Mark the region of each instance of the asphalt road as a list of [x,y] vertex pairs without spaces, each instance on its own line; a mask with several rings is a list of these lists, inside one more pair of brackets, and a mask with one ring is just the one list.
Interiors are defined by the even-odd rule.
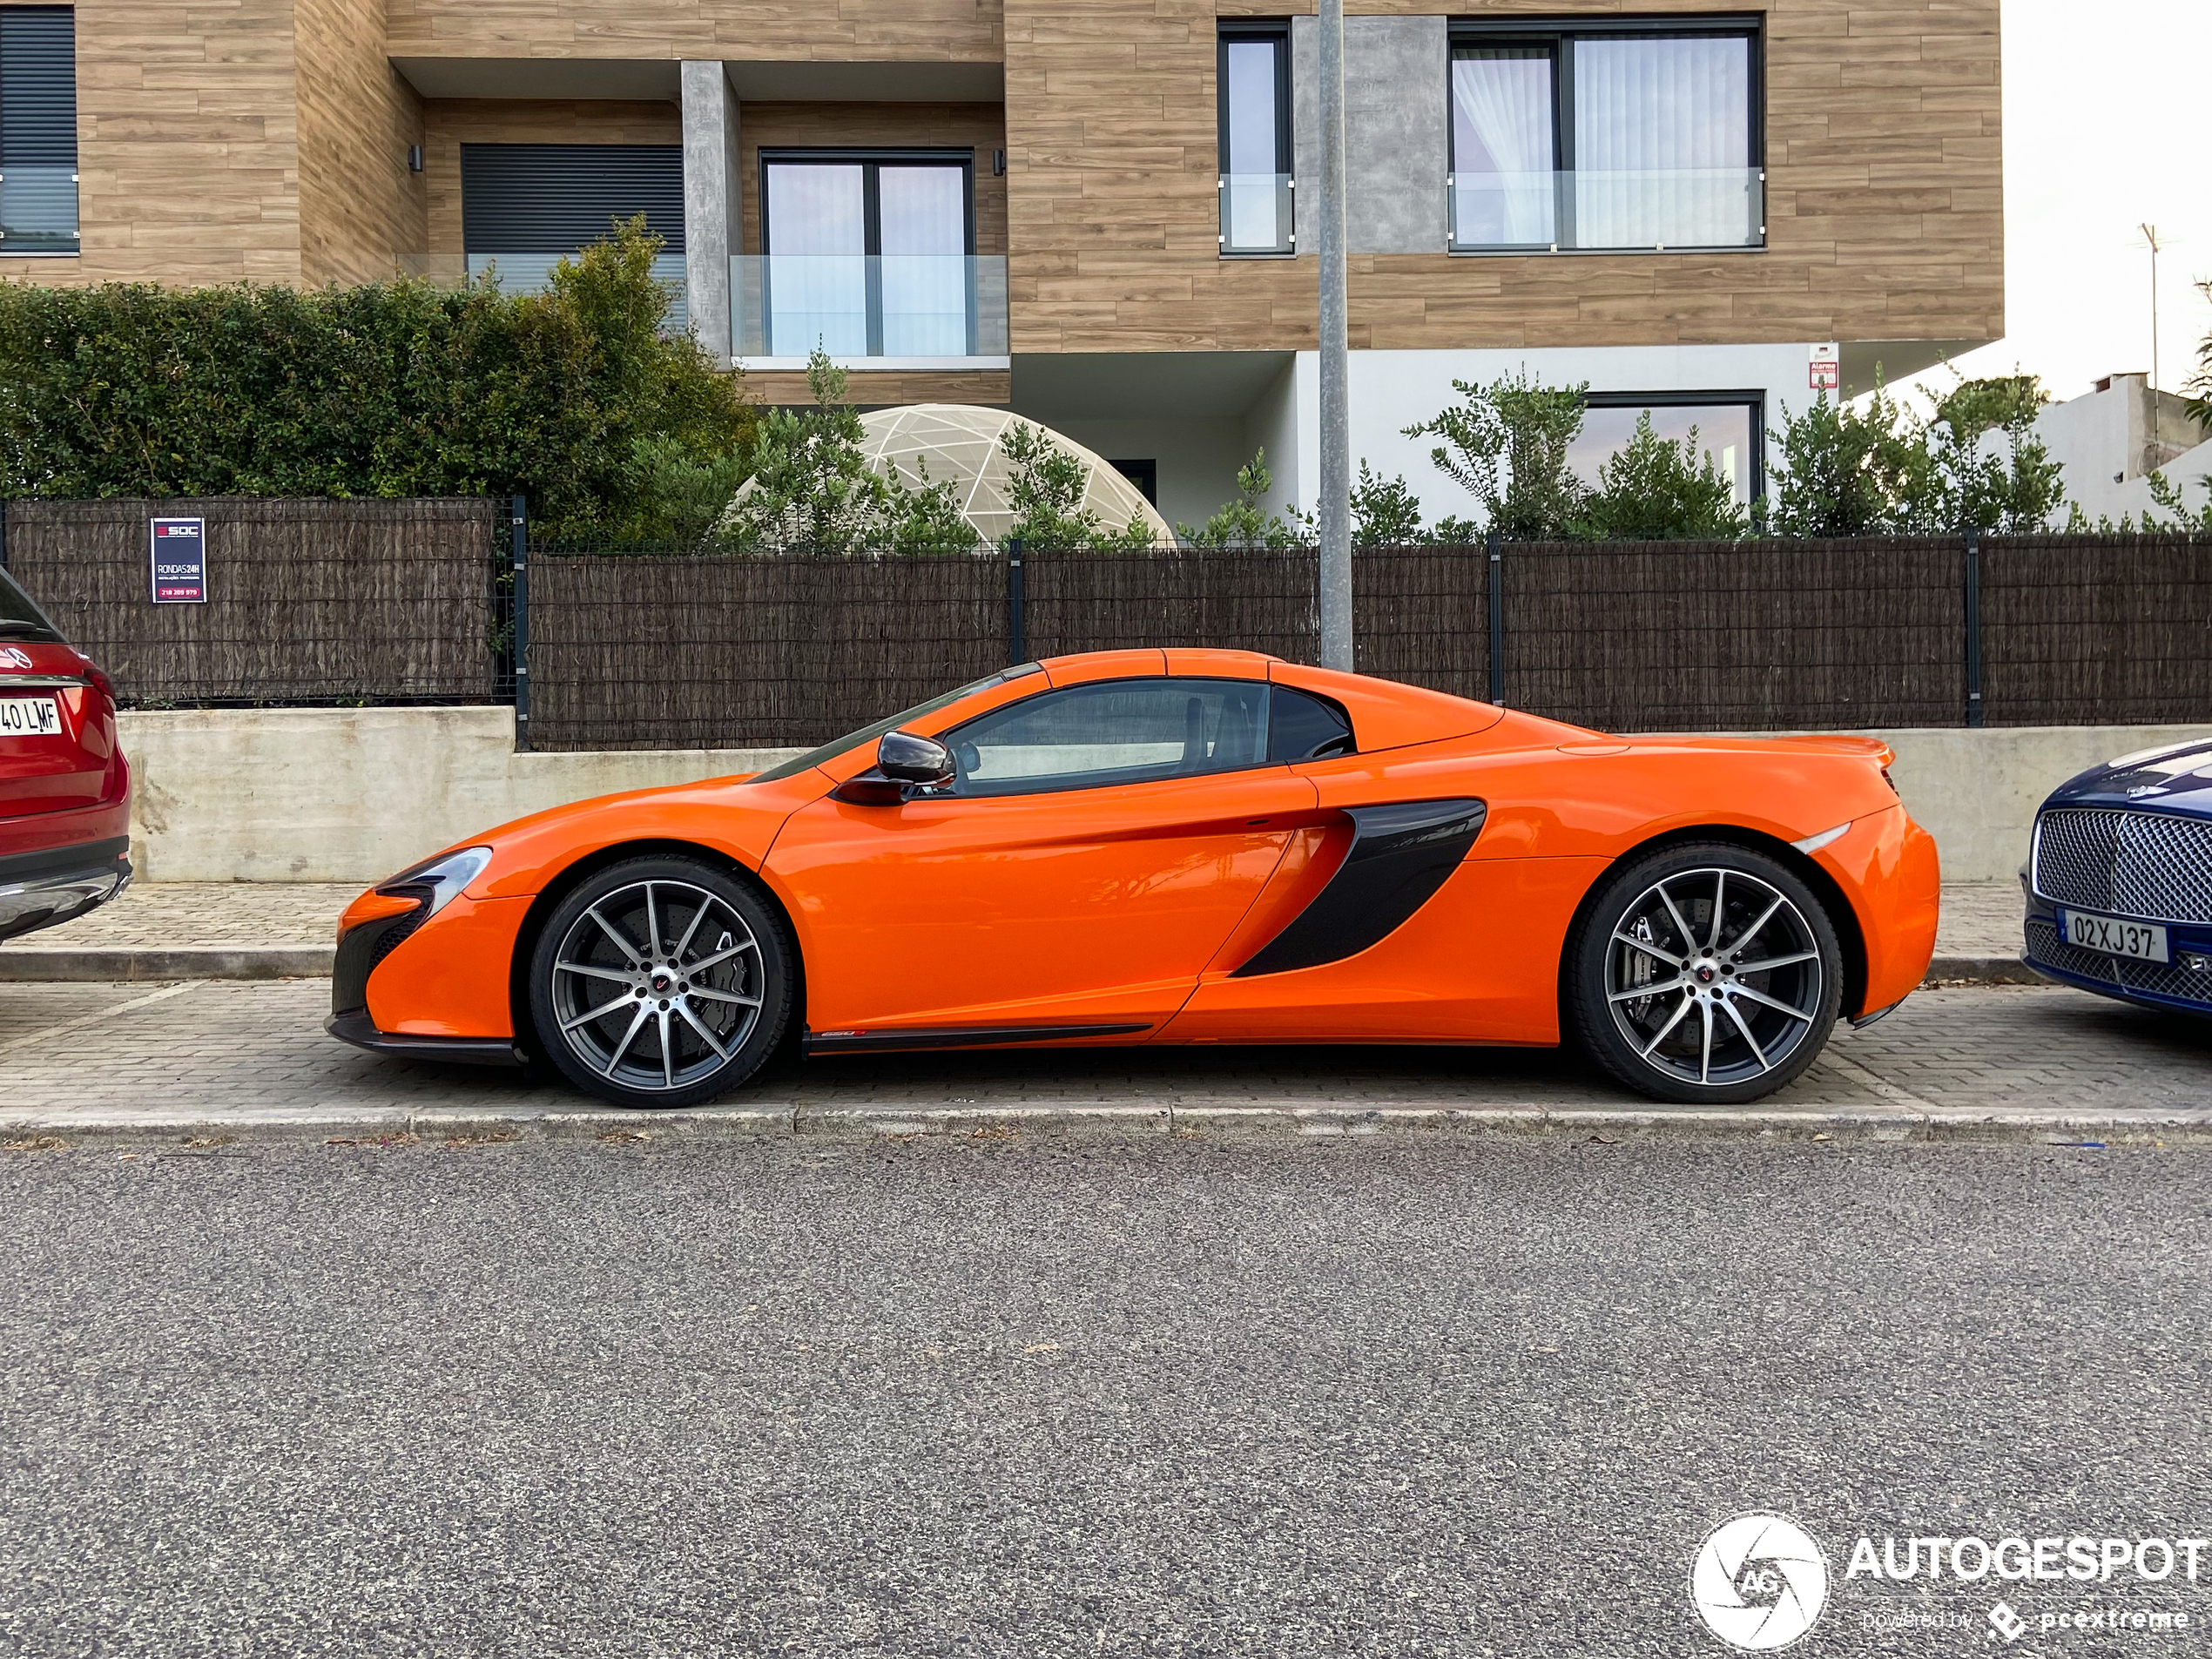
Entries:
[[[1804,1653],[1987,1653],[1986,1587],[1912,1590],[1842,1577],[1856,1534],[2212,1532],[2212,1190],[2208,1151],[1468,1140],[1091,1143],[989,1136],[872,1143],[546,1143],[21,1152],[0,1162],[0,1653],[17,1655],[1717,1654],[1684,1591],[1698,1539],[1736,1511],[1784,1510],[1822,1539],[1836,1582]],[[2202,1634],[2023,1640],[2006,1653],[2194,1652]],[[1973,1629],[1875,1636],[1865,1615],[1912,1605],[1970,1615]],[[2134,1598],[2212,1619],[2208,1581]],[[2070,1586],[2006,1587],[2023,1614],[2083,1601]]]

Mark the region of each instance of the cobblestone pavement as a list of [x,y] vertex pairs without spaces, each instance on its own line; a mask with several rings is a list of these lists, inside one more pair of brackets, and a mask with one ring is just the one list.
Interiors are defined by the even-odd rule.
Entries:
[[20,948],[91,949],[189,945],[330,945],[339,915],[362,888],[354,884],[238,883],[136,883],[116,900],[75,921],[10,941]]
[[[120,898],[78,921],[24,938],[22,943],[44,948],[75,947],[86,949],[190,945],[326,945],[332,941],[337,917],[361,889],[349,884],[153,883],[133,886]],[[2020,896],[2016,882],[1954,885],[1946,889],[1939,955],[2017,955],[2020,943]]]
[[[171,985],[0,984],[0,1129],[101,1115],[190,1116],[210,1123],[381,1122],[405,1127],[413,1113],[526,1116],[597,1109],[584,1096],[509,1071],[399,1062],[348,1049],[322,1033],[327,981],[205,981]],[[1571,1056],[1548,1050],[1203,1048],[932,1055],[782,1062],[724,1103],[733,1112],[807,1120],[1019,1111],[1126,1115],[1133,1127],[1163,1128],[1248,1109],[1350,1114],[1423,1110],[1639,1113],[1656,1109],[1611,1086]],[[2060,988],[1992,987],[1923,991],[1887,1020],[1858,1032],[1842,1028],[1820,1062],[1758,1109],[1782,1114],[2028,1114],[2050,1123],[2118,1114],[2184,1115],[2212,1124],[2212,1024],[2168,1019]]]

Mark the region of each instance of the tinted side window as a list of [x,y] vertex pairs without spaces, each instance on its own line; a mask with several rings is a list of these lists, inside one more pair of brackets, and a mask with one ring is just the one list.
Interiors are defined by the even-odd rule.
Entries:
[[1101,682],[1055,691],[980,716],[948,736],[958,771],[954,793],[966,796],[1037,792],[1197,775],[1264,764],[1267,754],[1267,686],[1264,682],[1159,678]]
[[4,572],[0,572],[0,638],[31,638],[58,643],[63,637],[39,609]]
[[1355,752],[1353,735],[1346,716],[1339,707],[1317,697],[1278,685],[1272,689],[1268,755],[1271,762],[1287,763]]

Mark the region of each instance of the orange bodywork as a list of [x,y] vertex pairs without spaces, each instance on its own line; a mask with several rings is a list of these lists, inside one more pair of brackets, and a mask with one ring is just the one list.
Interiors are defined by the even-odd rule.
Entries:
[[[920,796],[891,805],[853,805],[830,792],[875,764],[873,739],[820,752],[782,778],[722,779],[585,801],[516,821],[462,845],[492,849],[481,875],[374,965],[366,981],[368,1014],[381,1031],[455,1040],[516,1038],[516,969],[535,946],[534,928],[568,885],[624,852],[693,852],[755,874],[782,907],[799,950],[806,1031],[895,1043],[901,1030],[1002,1042],[1008,1027],[1094,1027],[1085,1041],[1553,1043],[1560,1040],[1560,962],[1580,905],[1615,863],[1663,836],[1721,835],[1776,852],[1842,897],[1836,924],[1860,965],[1846,1015],[1886,1008],[1920,982],[1932,952],[1939,888],[1935,848],[1887,785],[1885,746],[1858,738],[1609,737],[1430,691],[1232,651],[1151,650],[1063,658],[978,687],[905,723],[907,731],[943,737],[988,711],[1074,684],[1169,677],[1276,682],[1332,700],[1348,716],[1357,752],[1331,759],[1055,792]],[[1372,943],[1332,960],[1274,970],[1261,957],[1332,889],[1354,843],[1354,812],[1479,802],[1480,831],[1423,903]],[[371,891],[347,912],[341,931],[399,914],[408,900]]]

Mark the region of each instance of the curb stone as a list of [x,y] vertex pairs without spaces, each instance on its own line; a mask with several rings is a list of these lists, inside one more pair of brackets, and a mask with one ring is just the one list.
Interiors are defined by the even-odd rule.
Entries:
[[1716,1138],[1790,1142],[2137,1145],[2212,1144],[2212,1111],[2084,1114],[1856,1109],[1819,1111],[1507,1107],[1377,1106],[1342,1109],[1304,1103],[1248,1101],[1085,1107],[955,1105],[938,1109],[770,1103],[657,1113],[601,1109],[496,1111],[317,1109],[246,1110],[235,1113],[0,1111],[0,1150],[57,1138],[70,1145],[179,1141],[236,1143],[485,1143],[588,1140],[679,1143],[761,1139],[1008,1138],[1229,1139],[1287,1135],[1333,1139],[1440,1134],[1477,1137],[1543,1136],[1576,1143]]

